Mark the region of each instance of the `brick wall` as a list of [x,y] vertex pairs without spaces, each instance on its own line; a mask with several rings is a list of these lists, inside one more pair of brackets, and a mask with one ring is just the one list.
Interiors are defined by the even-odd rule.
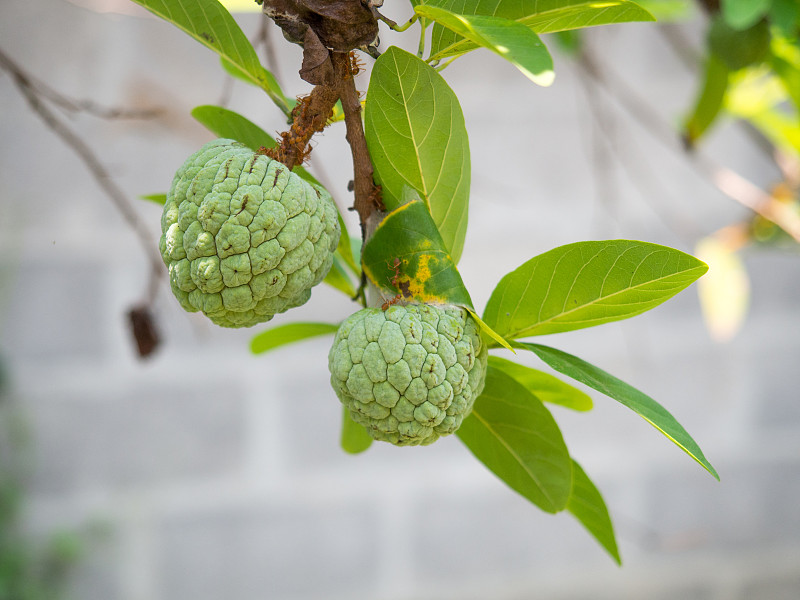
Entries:
[[[0,250],[0,350],[11,377],[11,392],[32,431],[31,468],[23,522],[33,538],[64,528],[101,527],[70,584],[76,600],[450,599],[793,599],[800,595],[800,417],[796,363],[800,352],[800,264],[795,254],[747,252],[754,290],[750,319],[733,343],[713,344],[703,328],[694,290],[633,321],[558,336],[547,341],[590,360],[644,390],[668,407],[693,435],[722,475],[719,484],[639,418],[601,396],[590,415],[553,409],[571,451],[603,491],[615,521],[626,566],[619,570],[570,517],[544,515],[499,483],[453,438],[426,448],[399,449],[380,443],[361,456],[346,456],[338,447],[340,407],[326,380],[327,340],[317,340],[256,358],[247,351],[252,331],[224,331],[181,311],[164,285],[156,304],[165,347],[146,364],[135,359],[123,314],[143,293],[148,270],[138,242],[71,152],[32,113],[4,74],[0,78]],[[575,67],[567,57],[556,55],[557,81],[551,89],[537,88],[498,58],[482,50],[456,62],[444,74],[463,102],[473,156],[471,225],[460,269],[477,305],[483,307],[498,277],[535,254],[580,239],[622,237],[666,243],[691,252],[692,235],[679,235],[665,227],[658,213],[677,214],[703,235],[744,213],[635,125],[618,133],[640,150],[629,160],[644,161],[651,193],[646,199],[612,160],[613,202],[599,204],[589,162],[591,126]],[[210,136],[187,115],[194,105],[218,102],[226,80],[212,53],[156,19],[95,13],[68,2],[7,0],[0,5],[0,47],[42,80],[65,93],[114,105],[167,107],[166,116],[155,122],[104,121],[81,115],[68,121],[95,149],[129,196],[166,190],[175,167]],[[694,95],[692,79],[649,24],[593,31],[594,48],[674,122]],[[339,125],[319,137],[312,162],[342,205],[350,201],[346,188],[350,160]],[[714,134],[709,147],[723,160],[765,185],[774,174],[739,129],[729,126]],[[275,320],[342,319],[355,307],[322,285],[307,305]],[[271,131],[281,130],[281,117],[258,92],[236,82],[230,105]],[[288,94],[306,89],[295,75],[300,54],[273,33]],[[157,241],[160,210],[137,200],[136,209]],[[242,18],[247,33],[256,32],[255,20]]]

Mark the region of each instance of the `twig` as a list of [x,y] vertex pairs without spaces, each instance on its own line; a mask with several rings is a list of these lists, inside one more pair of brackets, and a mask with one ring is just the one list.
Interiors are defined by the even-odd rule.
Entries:
[[337,87],[330,85],[316,85],[308,96],[301,98],[292,111],[292,122],[289,130],[281,134],[278,148],[264,149],[264,154],[285,164],[290,170],[304,162],[311,150],[309,143],[314,134],[323,130],[327,124],[339,97]]
[[115,183],[108,172],[88,145],[75,133],[64,124],[42,101],[29,76],[0,49],[0,67],[10,74],[15,84],[33,110],[55,134],[75,152],[90,172],[96,181],[119,211],[125,220],[139,238],[150,264],[150,278],[145,303],[150,305],[155,297],[163,270],[163,264],[159,255],[155,252],[149,232],[132,207],[124,193]]
[[[605,103],[597,92],[598,84],[594,79],[582,75],[579,79],[583,87],[585,100],[593,117],[596,128],[605,138],[606,146],[614,155],[618,163],[622,166],[630,181],[637,189],[641,198],[654,212],[661,219],[662,223],[676,235],[686,240],[698,237],[699,233],[697,227],[684,218],[667,210],[651,201],[654,190],[661,190],[663,186],[643,181],[648,172],[654,182],[655,178],[644,159],[644,153],[640,152],[635,148],[630,149],[624,156],[620,138],[615,127],[617,120],[609,111],[603,110]],[[577,62],[579,68],[585,73],[585,56],[580,56]]]
[[336,72],[348,73],[349,76],[343,77],[339,86],[339,94],[341,98],[345,119],[347,133],[346,138],[351,148],[354,168],[354,208],[359,216],[362,232],[362,239],[365,233],[367,221],[373,212],[382,208],[379,189],[373,182],[373,166],[368,151],[362,123],[360,98],[355,86],[354,76],[351,71],[350,58],[349,54],[343,53],[332,53],[332,58]]
[[592,57],[591,52],[587,51],[585,63],[586,71],[610,96],[618,100],[638,123],[656,139],[666,147],[687,159],[700,175],[707,179],[724,194],[777,225],[800,243],[800,217],[784,208],[770,195],[751,182],[711,159],[696,152],[687,152],[679,147],[679,140],[668,124],[645,102],[634,91],[618,78],[609,75],[608,71],[603,71]]

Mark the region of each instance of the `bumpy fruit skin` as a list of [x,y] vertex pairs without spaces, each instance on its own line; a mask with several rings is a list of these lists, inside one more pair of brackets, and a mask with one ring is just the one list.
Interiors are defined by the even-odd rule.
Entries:
[[481,339],[477,322],[461,307],[412,304],[392,306],[385,311],[378,308],[363,309],[347,318],[340,326],[329,354],[329,366],[332,386],[354,420],[364,426],[374,439],[402,446],[430,444],[442,436],[452,434],[471,411],[476,398],[483,390],[489,349]]
[[202,311],[216,324],[227,327],[245,327],[270,320],[274,315],[303,304],[309,299],[312,287],[318,284],[329,271],[340,234],[335,205],[325,190],[312,186],[279,162],[255,153],[240,143],[227,139],[216,139],[188,158],[177,172],[167,196],[162,217],[161,255],[168,268],[172,290],[184,309],[190,312]]

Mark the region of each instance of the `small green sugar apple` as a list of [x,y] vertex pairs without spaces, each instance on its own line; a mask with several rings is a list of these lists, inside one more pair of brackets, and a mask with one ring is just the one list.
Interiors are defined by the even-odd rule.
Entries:
[[339,328],[329,355],[329,365],[332,387],[355,421],[362,425],[374,439],[398,445],[426,445],[455,432],[472,409],[475,399],[483,390],[489,349],[481,338],[478,324],[465,309],[454,306],[439,306],[423,304],[393,305],[384,311],[379,308],[365,308],[348,317]]
[[326,191],[307,182],[279,162],[254,152],[242,144],[229,139],[217,139],[207,144],[187,159],[175,176],[164,207],[160,251],[169,272],[171,288],[184,309],[191,312],[202,311],[216,324],[227,327],[245,327],[270,320],[274,315],[303,304],[309,299],[312,290],[329,272],[340,235],[336,206]]

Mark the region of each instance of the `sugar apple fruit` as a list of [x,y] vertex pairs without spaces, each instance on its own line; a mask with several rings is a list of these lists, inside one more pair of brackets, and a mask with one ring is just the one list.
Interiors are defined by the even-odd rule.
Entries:
[[332,386],[354,420],[364,426],[372,438],[398,445],[426,445],[455,432],[472,409],[475,399],[483,390],[489,349],[481,338],[478,325],[465,309],[454,306],[440,306],[421,304],[393,305],[384,311],[379,308],[365,308],[348,317],[339,328],[329,354],[329,366]]
[[326,191],[303,180],[281,163],[259,154],[230,139],[217,139],[207,144],[187,159],[175,175],[164,206],[160,252],[169,271],[171,288],[184,309],[191,312],[202,311],[216,324],[227,327],[245,327],[270,320],[274,315],[303,304],[309,299],[312,290],[329,272],[340,235],[336,206]]

